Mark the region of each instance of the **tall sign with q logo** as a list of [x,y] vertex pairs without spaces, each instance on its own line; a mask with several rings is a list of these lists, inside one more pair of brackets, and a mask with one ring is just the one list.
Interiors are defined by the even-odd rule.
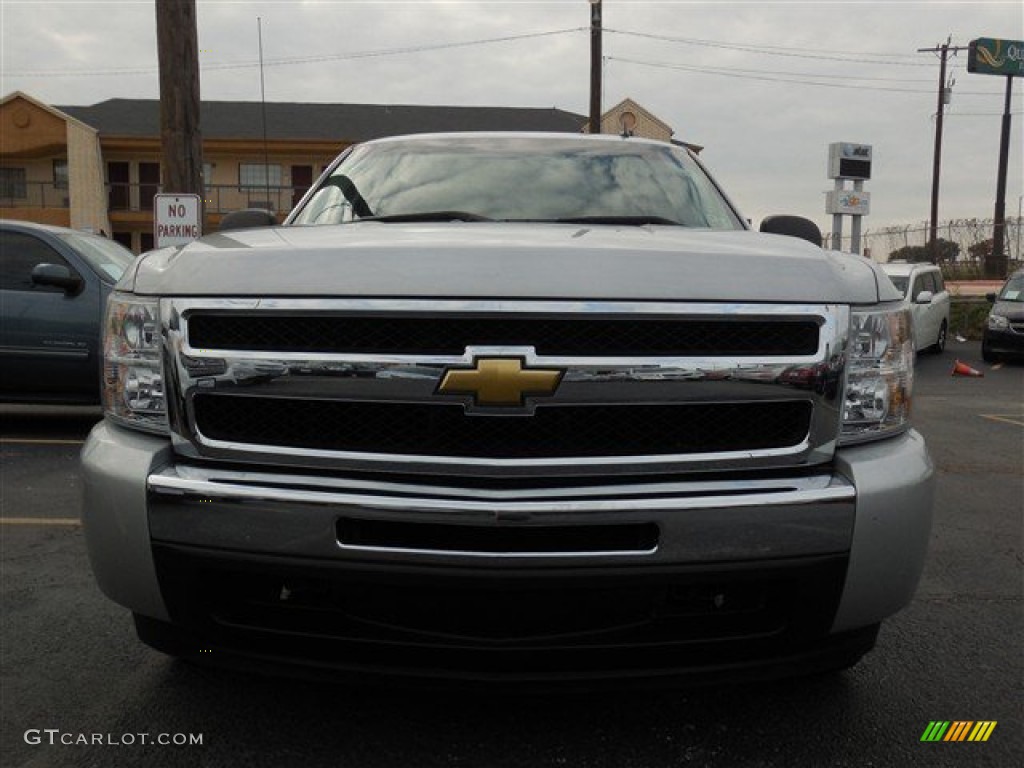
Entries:
[[1001,126],[999,163],[997,172],[996,197],[993,232],[993,241],[991,257],[986,259],[984,269],[986,277],[1002,279],[1008,271],[1008,261],[1005,249],[1005,199],[1009,150],[1010,145],[1012,86],[1013,78],[1024,76],[1024,41],[989,38],[979,38],[970,42],[967,69],[969,73],[1004,76],[1006,80],[1004,107]]

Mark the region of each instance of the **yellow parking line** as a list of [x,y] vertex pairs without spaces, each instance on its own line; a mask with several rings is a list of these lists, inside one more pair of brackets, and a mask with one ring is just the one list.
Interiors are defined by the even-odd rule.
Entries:
[[27,445],[80,445],[84,444],[85,440],[57,439],[33,439],[11,438],[0,438],[0,445],[5,445],[9,444],[14,445],[22,444]]
[[30,518],[8,517],[0,517],[0,525],[11,525],[28,526],[32,525],[53,526],[77,526],[81,525],[81,521],[76,518]]
[[1024,420],[1017,420],[1006,416],[979,414],[983,418],[999,422],[1007,423],[1024,427]]

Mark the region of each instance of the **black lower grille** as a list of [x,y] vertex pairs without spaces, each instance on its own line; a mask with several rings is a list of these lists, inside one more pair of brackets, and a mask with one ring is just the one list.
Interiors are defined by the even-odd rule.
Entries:
[[697,317],[578,317],[503,315],[441,316],[334,315],[261,313],[245,315],[191,313],[188,322],[189,343],[196,349],[317,353],[436,354],[462,354],[467,346],[533,346],[540,355],[627,356],[659,356],[812,355],[818,351],[819,324],[813,319],[789,320],[776,318],[712,319]]
[[808,436],[812,407],[807,401],[638,405],[539,406],[532,416],[466,415],[461,405],[294,400],[236,395],[197,395],[193,401],[195,423],[204,438],[235,443],[319,450],[447,457],[473,457],[507,459],[663,455],[744,451],[791,447],[799,444]]
[[538,569],[512,574],[481,570],[395,567],[380,570],[353,564],[213,553],[159,544],[153,548],[162,590],[172,619],[219,649],[256,649],[266,658],[289,656],[309,664],[491,670],[528,669],[541,674],[666,666],[679,667],[750,661],[758,655],[789,651],[827,636],[843,584],[846,556],[751,564],[738,563],[656,569]]

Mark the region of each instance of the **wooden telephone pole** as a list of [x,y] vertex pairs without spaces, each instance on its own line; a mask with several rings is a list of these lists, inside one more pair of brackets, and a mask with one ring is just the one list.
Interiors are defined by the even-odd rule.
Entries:
[[198,194],[203,197],[202,166],[202,143],[200,129],[200,97],[196,7],[195,0],[156,0],[156,14],[159,70],[162,159],[162,185],[164,193]]
[[939,192],[943,127],[943,118],[945,109],[947,84],[946,79],[947,60],[950,52],[954,54],[967,48],[951,45],[951,36],[945,44],[928,49],[918,49],[918,52],[931,52],[940,54],[940,66],[936,113],[936,125],[934,146],[931,201],[928,246],[932,262],[938,262],[937,235]]
[[589,0],[591,7],[591,56],[590,81],[589,132],[598,135],[601,131],[601,97],[602,85],[601,81],[602,55],[602,0]]

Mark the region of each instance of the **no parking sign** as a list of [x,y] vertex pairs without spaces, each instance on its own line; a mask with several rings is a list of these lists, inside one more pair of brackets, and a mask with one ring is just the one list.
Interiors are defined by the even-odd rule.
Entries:
[[155,247],[159,248],[167,246],[184,245],[201,236],[201,200],[199,195],[187,194],[156,194],[154,198],[154,235]]

